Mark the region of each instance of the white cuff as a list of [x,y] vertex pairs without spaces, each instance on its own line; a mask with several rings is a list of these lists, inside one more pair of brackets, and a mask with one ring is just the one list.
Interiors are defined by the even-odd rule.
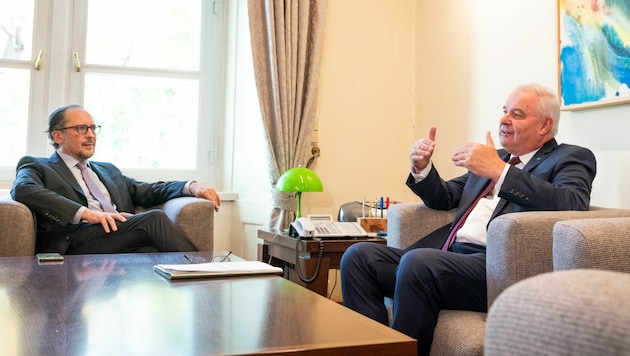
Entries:
[[421,181],[427,177],[432,168],[432,161],[430,161],[428,165],[421,171],[418,173],[414,173],[413,170],[413,166],[410,172],[414,179],[414,182],[417,183]]

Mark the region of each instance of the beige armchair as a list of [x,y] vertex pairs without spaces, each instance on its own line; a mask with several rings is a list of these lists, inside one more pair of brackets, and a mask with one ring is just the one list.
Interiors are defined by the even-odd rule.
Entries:
[[[558,211],[530,212],[506,214],[495,218],[488,226],[487,258],[486,265],[487,271],[488,305],[491,306],[498,295],[511,285],[526,278],[553,270],[553,228],[555,223],[561,220],[606,217],[630,216],[630,210],[612,209],[594,208],[590,211]],[[431,355],[482,355],[484,351],[484,338],[486,323],[486,313],[451,310],[442,310],[439,316],[431,351]],[[453,220],[455,211],[438,211],[428,208],[420,203],[405,203],[391,205],[388,212],[388,245],[400,248],[404,248],[434,230]]]
[[[31,211],[24,204],[14,201],[8,196],[0,197],[0,257],[17,256],[31,256],[35,255],[36,225],[35,218]],[[181,197],[169,201],[159,207],[164,210],[168,217],[176,223],[185,232],[196,247],[201,251],[213,252],[214,206],[212,202],[202,199],[191,197]]]
[[630,234],[630,217],[620,218],[602,218],[561,221],[555,224],[553,231],[553,263],[555,272],[534,277],[520,282],[509,288],[497,299],[488,313],[485,346],[487,355],[530,355],[534,354],[573,355],[630,355],[630,252],[628,238]]

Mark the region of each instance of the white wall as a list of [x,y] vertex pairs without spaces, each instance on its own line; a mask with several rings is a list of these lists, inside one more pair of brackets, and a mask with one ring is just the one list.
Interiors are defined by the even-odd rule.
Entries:
[[404,183],[409,167],[408,153],[414,139],[415,84],[414,75],[414,48],[415,44],[414,13],[414,0],[401,0],[385,2],[378,0],[331,0],[328,5],[327,19],[318,108],[319,128],[318,138],[321,156],[314,168],[322,180],[324,187],[324,193],[304,194],[303,204],[311,212],[337,214],[340,205],[350,201],[388,196],[393,200],[409,201],[414,198]]

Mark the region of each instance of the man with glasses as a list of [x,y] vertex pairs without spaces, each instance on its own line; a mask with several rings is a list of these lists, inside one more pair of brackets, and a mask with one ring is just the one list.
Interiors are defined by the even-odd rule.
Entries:
[[54,110],[49,117],[48,137],[56,150],[50,158],[26,156],[18,162],[16,178],[11,191],[12,198],[27,205],[36,215],[37,227],[36,252],[57,252],[63,254],[121,253],[132,252],[196,251],[195,247],[181,230],[160,210],[151,210],[137,214],[133,214],[135,206],[152,207],[181,196],[194,196],[212,201],[217,211],[221,201],[214,189],[206,187],[194,181],[176,181],[151,183],[139,182],[125,175],[111,163],[87,161],[95,152],[97,134],[101,127],[95,124],[91,115],[79,105],[69,105]]

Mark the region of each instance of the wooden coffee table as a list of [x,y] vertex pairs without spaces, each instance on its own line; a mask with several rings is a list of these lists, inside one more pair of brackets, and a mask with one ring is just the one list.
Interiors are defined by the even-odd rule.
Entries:
[[[416,355],[416,341],[390,328],[365,317],[278,276],[210,278],[173,282],[158,276],[151,268],[158,263],[187,263],[183,253],[137,254],[66,256],[63,263],[39,264],[35,257],[0,258],[0,347],[4,354],[45,355],[123,354],[164,355],[224,355],[263,354],[286,355],[290,354],[399,355]],[[209,260],[213,257],[202,253],[194,253]]]

